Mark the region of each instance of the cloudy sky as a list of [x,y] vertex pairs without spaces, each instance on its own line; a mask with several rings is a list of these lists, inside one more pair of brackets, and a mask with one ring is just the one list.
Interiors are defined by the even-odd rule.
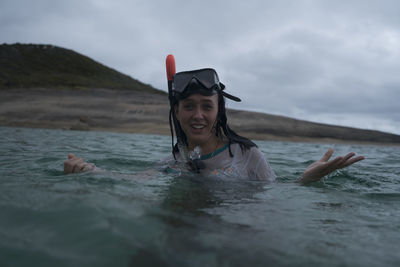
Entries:
[[178,71],[207,67],[216,68],[221,80],[227,87],[227,91],[242,98],[242,103],[229,103],[229,107],[282,115],[312,121],[385,131],[400,134],[400,2],[396,0],[349,0],[345,1],[313,0],[274,1],[264,0],[204,0],[200,1],[181,0],[0,0],[0,43],[40,43],[57,45],[86,55],[97,61],[162,90],[167,90],[165,70],[165,57],[171,53],[175,56]]

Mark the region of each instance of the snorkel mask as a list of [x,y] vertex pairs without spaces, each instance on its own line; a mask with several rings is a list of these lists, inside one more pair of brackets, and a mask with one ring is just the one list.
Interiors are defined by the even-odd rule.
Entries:
[[181,72],[177,73],[173,76],[171,93],[171,97],[176,100],[181,100],[194,93],[198,93],[202,95],[210,96],[215,94],[220,91],[224,97],[240,103],[241,99],[235,96],[229,94],[224,91],[225,85],[220,82],[217,74],[215,70],[211,68],[205,68],[196,70]]

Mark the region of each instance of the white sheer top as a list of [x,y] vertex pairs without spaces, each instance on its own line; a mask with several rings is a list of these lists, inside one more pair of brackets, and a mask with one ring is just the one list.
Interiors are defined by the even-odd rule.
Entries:
[[[215,176],[229,178],[257,180],[274,181],[276,177],[263,153],[256,147],[252,147],[248,150],[244,149],[243,152],[239,144],[231,144],[231,149],[233,157],[230,156],[228,146],[226,146],[213,154],[202,156],[202,160],[205,164],[205,168],[200,171],[200,175],[211,176]],[[183,165],[181,156],[177,153],[175,161],[172,155],[164,160],[167,165],[167,171],[173,171],[186,172],[184,162]]]

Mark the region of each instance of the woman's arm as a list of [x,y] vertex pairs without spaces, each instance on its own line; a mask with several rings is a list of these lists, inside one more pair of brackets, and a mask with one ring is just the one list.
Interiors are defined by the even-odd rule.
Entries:
[[359,156],[355,157],[355,153],[351,152],[345,156],[341,156],[329,161],[334,151],[333,149],[329,149],[319,161],[315,162],[306,168],[299,182],[306,184],[312,182],[318,181],[328,174],[334,171],[348,166],[359,161],[363,160],[364,158],[363,156]]

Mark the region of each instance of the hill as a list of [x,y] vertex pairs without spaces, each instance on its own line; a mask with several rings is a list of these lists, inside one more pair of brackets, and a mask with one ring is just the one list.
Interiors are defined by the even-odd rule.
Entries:
[[[54,128],[78,130],[93,130],[138,133],[169,134],[169,126],[168,121],[169,107],[166,93],[151,87],[92,60],[87,57],[70,50],[47,45],[16,45],[0,45],[0,126],[12,126]],[[237,132],[253,139],[340,143],[400,144],[400,136],[383,132],[351,128],[304,121],[281,116],[237,110],[228,110],[229,123]]]
[[164,94],[165,93],[119,72],[103,65],[85,56],[71,50],[50,45],[36,44],[2,44],[0,47],[0,89],[9,88],[99,88],[126,89]]
[[232,118],[232,124],[244,134],[256,139],[265,139],[297,141],[313,141],[335,143],[341,142],[352,143],[373,143],[400,144],[400,135],[397,135],[373,130],[369,130],[318,123],[295,119],[283,116],[273,115],[261,113],[236,110],[229,110],[229,117]]

